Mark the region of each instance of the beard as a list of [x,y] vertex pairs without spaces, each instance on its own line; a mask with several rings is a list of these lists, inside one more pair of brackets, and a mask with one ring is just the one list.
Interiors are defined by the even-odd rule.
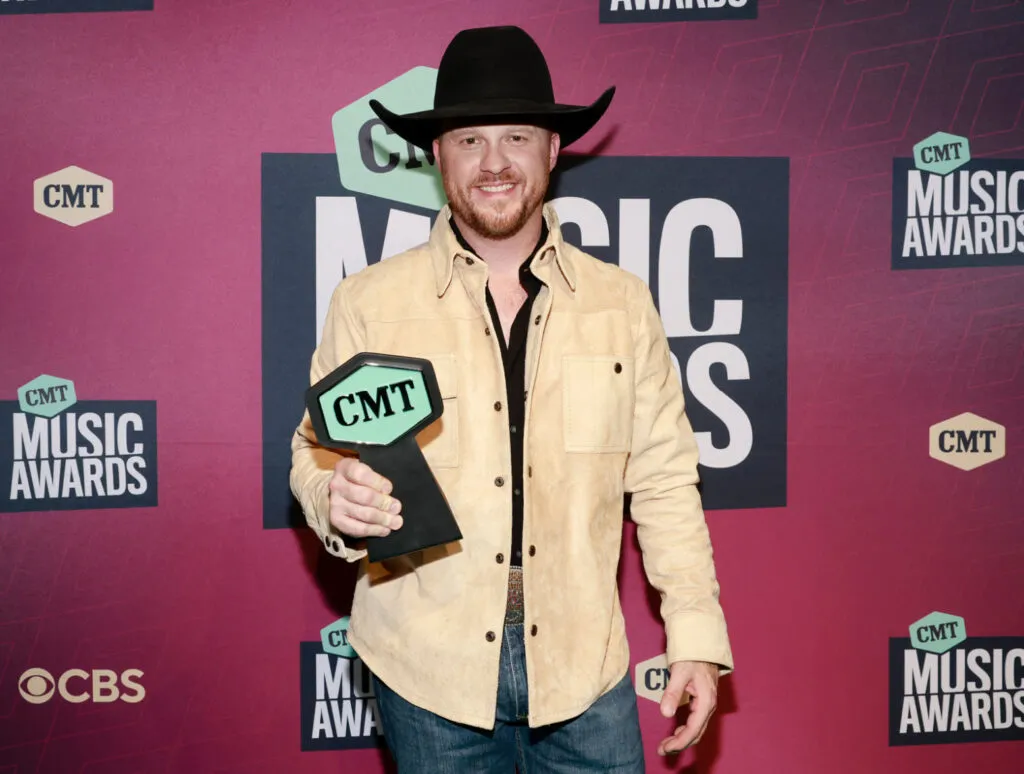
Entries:
[[[451,211],[475,232],[488,239],[506,239],[519,232],[542,204],[549,182],[550,174],[545,170],[543,178],[530,185],[521,177],[514,175],[505,175],[479,178],[469,186],[460,189],[444,179],[444,187]],[[523,195],[517,200],[506,201],[497,205],[483,206],[474,203],[472,196],[473,187],[483,185],[500,185],[506,183],[518,185]]]

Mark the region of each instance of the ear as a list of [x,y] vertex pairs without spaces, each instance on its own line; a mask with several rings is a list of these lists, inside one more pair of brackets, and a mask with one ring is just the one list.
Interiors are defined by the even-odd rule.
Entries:
[[439,138],[435,138],[432,143],[432,148],[433,156],[439,172],[441,171],[442,162],[439,151],[440,145]]
[[550,132],[549,157],[549,172],[553,170],[557,161],[558,156],[560,149],[560,135],[555,132]]

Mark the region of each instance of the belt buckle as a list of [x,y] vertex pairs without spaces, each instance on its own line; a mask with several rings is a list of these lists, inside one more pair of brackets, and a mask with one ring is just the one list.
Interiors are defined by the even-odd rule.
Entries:
[[522,578],[522,569],[513,566],[510,570],[506,604],[505,625],[517,625],[524,623],[524,612]]

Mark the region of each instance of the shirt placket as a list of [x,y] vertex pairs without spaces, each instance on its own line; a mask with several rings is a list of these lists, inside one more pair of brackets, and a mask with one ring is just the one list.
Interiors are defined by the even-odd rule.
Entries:
[[[485,263],[471,253],[459,253],[454,260],[464,262],[464,268],[459,270],[460,279],[483,320],[483,334],[489,342],[492,360],[500,376],[501,395],[507,395],[507,384],[504,360],[502,350],[502,332],[497,321],[493,320],[486,297],[487,293],[488,270]],[[503,471],[498,472],[493,481],[495,486],[502,487],[506,484],[506,477],[511,481],[511,441],[507,422],[504,422],[505,442],[503,447],[505,464]],[[508,589],[510,563],[504,563],[504,552],[500,552],[495,558],[498,564],[505,568],[504,581]],[[490,642],[496,636],[494,631],[488,631],[486,637]],[[512,520],[511,503],[509,499],[509,525]],[[506,535],[511,546],[511,527]],[[505,610],[502,610],[502,622],[505,618]]]

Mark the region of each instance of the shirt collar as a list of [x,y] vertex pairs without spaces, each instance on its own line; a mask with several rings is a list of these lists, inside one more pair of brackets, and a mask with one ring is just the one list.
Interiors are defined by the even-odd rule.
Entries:
[[[452,226],[450,205],[445,205],[440,211],[432,229],[428,243],[435,275],[437,295],[442,297],[450,286],[453,276],[455,260],[469,257],[478,258]],[[544,224],[538,244],[533,253],[524,263],[529,265],[536,276],[536,269],[545,266],[553,253],[553,259],[570,292],[576,292],[576,272],[561,235],[558,219],[553,207],[547,203],[543,207]]]

